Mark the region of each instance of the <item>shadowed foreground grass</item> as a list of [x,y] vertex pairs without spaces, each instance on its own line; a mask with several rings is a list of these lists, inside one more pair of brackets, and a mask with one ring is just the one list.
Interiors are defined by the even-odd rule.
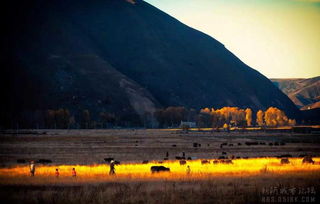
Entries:
[[98,182],[78,183],[75,178],[69,182],[45,184],[36,182],[3,184],[6,182],[1,181],[0,190],[0,200],[6,203],[76,203],[78,204],[97,203],[191,203],[263,203],[264,191],[271,188],[282,189],[287,189],[292,188],[296,189],[294,196],[298,196],[301,202],[302,196],[298,194],[298,189],[314,188],[316,193],[313,197],[315,202],[319,201],[320,179],[320,174],[317,172],[294,172],[296,173],[280,174],[267,173],[253,176],[240,177],[226,176],[208,178],[207,180],[188,179],[147,181],[141,180]]

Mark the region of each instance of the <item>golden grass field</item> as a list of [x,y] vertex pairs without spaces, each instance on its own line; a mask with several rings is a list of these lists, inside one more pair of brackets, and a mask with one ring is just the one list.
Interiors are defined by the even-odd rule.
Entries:
[[[1,135],[0,162],[0,199],[6,203],[176,203],[269,203],[284,203],[282,201],[304,202],[315,203],[319,201],[320,179],[319,136],[313,135],[278,133],[258,133],[254,132],[240,133],[233,133],[191,132],[187,134],[180,133],[172,130],[115,130],[59,131],[50,131],[45,135]],[[52,159],[53,163],[46,165],[36,164],[36,172],[34,177],[30,176],[28,163],[18,165],[15,160],[20,158],[34,160],[43,158]],[[121,161],[121,165],[116,165],[116,175],[109,176],[109,165],[102,160],[106,157],[112,157]],[[232,160],[233,164],[212,163],[226,151],[226,157],[232,155],[242,157]],[[295,189],[295,193],[286,195],[282,194],[265,194],[266,189]],[[170,172],[152,174],[150,169],[152,165],[170,167]],[[186,165],[180,165],[179,161],[175,160],[175,156],[181,156],[181,152],[196,159],[187,161]],[[301,154],[314,155],[315,164],[302,164]],[[294,157],[289,158],[290,164],[281,164],[279,158],[275,157],[282,154],[290,154]],[[316,193],[298,194],[302,189],[311,189]],[[285,142],[283,146],[268,146],[270,142]],[[244,144],[248,142],[258,141],[259,145],[255,146],[248,146]],[[77,177],[71,177],[71,168],[76,168]],[[202,143],[201,147],[193,148],[193,142]],[[209,160],[211,164],[200,164],[203,159]],[[59,177],[54,176],[56,167],[60,173]],[[221,148],[220,144],[225,142],[234,146],[227,145]],[[162,160],[169,151],[169,160]],[[149,160],[149,164],[142,164],[142,160]],[[191,173],[187,173],[187,166],[190,166]],[[272,202],[264,199],[278,199]],[[267,145],[260,145],[262,141]]]

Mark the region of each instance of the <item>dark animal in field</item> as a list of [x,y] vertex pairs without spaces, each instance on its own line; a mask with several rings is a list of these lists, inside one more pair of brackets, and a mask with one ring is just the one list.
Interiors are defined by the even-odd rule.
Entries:
[[229,158],[230,159],[234,159],[236,157],[234,155],[230,155]]
[[152,166],[151,169],[150,169],[152,173],[165,172],[170,172],[170,168],[167,168],[163,166]]
[[273,146],[273,143],[269,143],[269,146]]
[[178,160],[185,160],[185,157],[176,156],[175,158]]
[[176,147],[178,145],[173,144],[172,147]]
[[248,159],[250,157],[246,156],[244,157],[242,158],[244,159]]
[[260,145],[266,145],[266,143],[264,142],[260,142]]
[[104,158],[104,161],[108,163],[109,163],[113,160],[115,159],[113,158]]
[[163,160],[168,160],[168,158],[164,158]]
[[248,146],[254,145],[258,145],[260,143],[256,142],[246,142],[244,143]]
[[206,164],[210,164],[210,161],[206,160],[202,160],[201,163],[202,165]]
[[282,158],[280,162],[282,164],[289,164],[290,162],[288,158]]
[[158,161],[159,164],[162,164],[164,162],[162,161]]
[[180,162],[180,165],[185,165],[187,162],[184,160],[180,160],[179,164]]
[[236,159],[240,159],[242,157],[238,156],[237,155]]
[[283,146],[286,144],[284,142],[280,142],[280,145]]
[[227,144],[229,143],[223,143],[220,145],[225,146],[229,145]]
[[279,158],[283,158],[292,157],[292,155],[290,154],[284,154],[277,157]]
[[148,164],[150,162],[148,160],[144,160],[143,159],[142,164]]
[[229,146],[233,146],[233,144],[229,144]]
[[207,146],[210,146],[210,144],[207,144]]
[[45,164],[48,163],[52,163],[52,160],[46,159],[41,159],[37,160],[37,163]]
[[315,163],[311,156],[305,156],[302,161],[303,165],[305,163],[314,164]]
[[215,160],[211,163],[216,164],[220,163],[219,162],[218,160]]
[[219,156],[218,159],[220,160],[221,159],[225,159],[227,157],[223,156]]
[[185,157],[185,152],[182,152],[182,157]]
[[230,159],[223,159],[225,160],[221,160],[220,163],[227,164],[233,164],[232,160]]
[[115,165],[120,165],[120,161],[115,161],[115,163],[114,161]]
[[198,147],[198,143],[193,143],[193,147]]
[[223,156],[224,155],[228,154],[226,152],[222,152]]
[[239,143],[238,142],[238,146],[241,146],[243,144]]
[[279,146],[279,143],[277,142],[274,143],[275,146]]
[[17,163],[26,163],[26,160],[24,159],[17,159]]

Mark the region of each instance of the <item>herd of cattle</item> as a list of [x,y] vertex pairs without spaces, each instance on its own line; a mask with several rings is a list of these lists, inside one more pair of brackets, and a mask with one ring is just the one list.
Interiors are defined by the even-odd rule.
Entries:
[[[150,170],[151,170],[152,173],[163,172],[170,172],[170,168],[168,168],[164,166],[151,166]],[[233,163],[232,159],[228,159],[222,158],[224,159],[219,158],[212,161],[212,164],[233,164]],[[289,158],[293,156],[289,154],[285,154],[277,157],[280,158],[280,163],[283,164],[289,164],[290,162]],[[302,160],[302,163],[305,164],[313,164],[315,163],[312,157],[313,156],[304,156]],[[109,164],[110,164],[113,160],[116,165],[120,165],[120,161],[114,160],[114,158],[104,158],[104,161]],[[39,163],[44,164],[52,163],[52,160],[46,159],[40,159],[35,162]],[[187,161],[182,158],[181,157],[179,161],[180,165],[186,165],[187,163]],[[210,164],[210,161],[208,160],[201,160],[201,164],[204,165]],[[25,163],[28,162],[24,159],[19,159],[18,158],[17,163]],[[148,160],[144,160],[143,159],[142,164],[148,164],[149,162]],[[163,162],[158,162],[161,163]]]

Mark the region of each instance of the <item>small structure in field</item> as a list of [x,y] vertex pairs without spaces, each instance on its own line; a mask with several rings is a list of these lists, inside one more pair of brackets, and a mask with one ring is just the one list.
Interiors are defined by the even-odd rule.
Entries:
[[195,122],[185,121],[181,121],[180,126],[178,127],[183,128],[187,127],[190,128],[196,128],[196,123]]

